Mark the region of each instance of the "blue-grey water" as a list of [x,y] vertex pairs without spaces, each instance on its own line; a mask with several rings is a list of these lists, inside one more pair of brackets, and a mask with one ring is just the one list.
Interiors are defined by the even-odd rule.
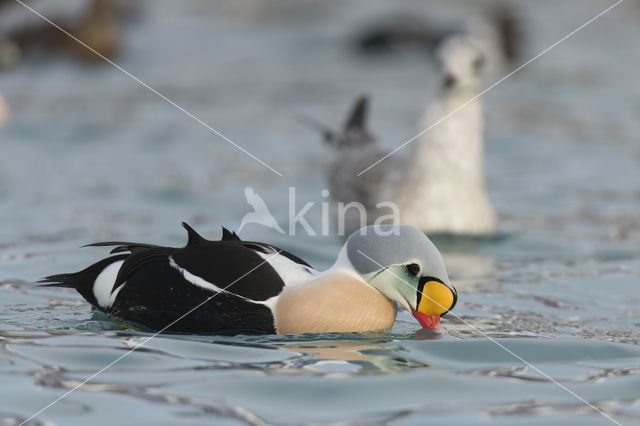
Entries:
[[[0,88],[12,109],[11,121],[0,132],[0,425],[19,424],[137,345],[144,344],[36,417],[32,424],[286,424],[338,422],[409,424],[611,424],[596,408],[623,424],[640,424],[640,106],[640,5],[628,0],[486,94],[486,169],[491,196],[501,217],[501,237],[482,240],[436,239],[461,297],[454,313],[442,321],[449,333],[437,336],[424,332],[407,312],[401,312],[391,332],[372,335],[320,335],[247,337],[155,336],[131,330],[92,311],[79,295],[70,290],[37,287],[33,282],[44,275],[78,270],[106,255],[105,249],[79,247],[90,242],[121,239],[181,246],[187,238],[178,223],[184,219],[210,238],[218,238],[221,224],[235,229],[249,210],[242,191],[249,184],[262,196],[283,227],[289,215],[289,187],[295,187],[297,208],[314,201],[307,217],[318,231],[329,155],[319,136],[299,123],[301,113],[332,125],[340,124],[353,97],[365,92],[373,95],[372,129],[390,149],[410,138],[437,82],[436,68],[424,52],[406,51],[387,57],[358,56],[349,45],[358,30],[386,13],[413,11],[445,24],[475,13],[489,2],[347,1],[309,2],[232,0],[216,2],[147,1],[123,31],[124,49],[115,62],[283,174],[278,176],[112,66],[85,65],[68,56],[32,55],[12,69],[0,71]],[[525,62],[614,3],[602,0],[515,2],[526,33]],[[256,225],[249,225],[240,235],[282,245],[321,269],[332,263],[343,241],[336,236],[310,237],[300,227],[292,238]],[[488,85],[509,72],[508,68],[489,78]]]

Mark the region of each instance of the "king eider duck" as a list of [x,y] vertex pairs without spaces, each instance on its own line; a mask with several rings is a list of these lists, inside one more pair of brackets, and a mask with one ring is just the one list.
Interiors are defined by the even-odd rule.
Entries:
[[341,332],[364,332],[390,329],[395,320],[398,304],[411,312],[423,327],[436,331],[440,328],[440,317],[453,308],[457,300],[457,292],[450,282],[442,257],[433,243],[420,231],[412,227],[386,225],[364,228],[348,237],[333,267],[319,273],[303,260],[290,253],[269,244],[241,240],[236,234],[224,229],[221,241],[206,240],[184,222],[188,235],[186,247],[177,248],[126,242],[93,243],[89,246],[116,246],[108,257],[79,272],[49,276],[39,281],[47,286],[74,288],[96,309],[130,325],[153,331],[225,335],[248,334],[283,334]]

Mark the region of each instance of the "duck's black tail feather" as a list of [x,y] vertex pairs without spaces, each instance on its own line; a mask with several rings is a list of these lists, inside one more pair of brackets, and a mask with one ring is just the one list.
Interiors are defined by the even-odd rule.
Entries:
[[76,288],[76,281],[74,273],[65,273],[63,274],[59,274],[48,276],[43,278],[38,281],[42,286],[53,287],[57,287]]
[[128,251],[132,253],[136,251],[142,250],[150,248],[157,248],[162,247],[156,245],[140,243],[117,241],[109,241],[107,242],[100,242],[96,243],[88,244],[82,247],[102,247],[117,246],[109,253],[114,254]]
[[42,286],[53,287],[57,287],[74,288],[90,303],[95,306],[99,306],[93,292],[93,288],[98,275],[107,267],[113,263],[127,258],[130,254],[124,254],[105,258],[83,270],[75,273],[65,273],[48,276],[38,281]]

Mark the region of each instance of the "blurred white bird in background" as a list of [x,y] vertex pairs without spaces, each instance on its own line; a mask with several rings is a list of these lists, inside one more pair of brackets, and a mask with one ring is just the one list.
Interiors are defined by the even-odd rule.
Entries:
[[475,235],[496,233],[497,219],[487,193],[484,169],[484,124],[482,99],[475,97],[482,91],[484,80],[483,70],[485,59],[481,49],[474,40],[466,36],[454,36],[444,41],[438,53],[443,78],[441,92],[427,110],[420,127],[428,130],[408,146],[409,154],[403,185],[399,187],[397,202],[401,209],[403,223],[410,224],[425,231]]
[[[409,156],[402,158],[395,154],[376,165],[372,165],[389,153],[366,128],[367,97],[358,99],[342,132],[324,131],[325,140],[335,148],[335,158],[328,172],[330,190],[335,201],[346,203],[358,201],[366,207],[368,224],[374,223],[377,218],[388,213],[379,210],[377,204],[382,201],[392,201],[399,207],[401,223],[414,226],[428,233],[444,233],[474,235],[490,235],[496,232],[497,219],[487,193],[484,174],[483,108],[481,98],[473,99],[483,89],[485,60],[480,46],[469,36],[455,35],[444,40],[437,51],[443,80],[440,91],[429,107],[420,126],[419,131],[431,128],[408,146]],[[346,220],[352,230],[360,224]]]
[[1,92],[0,94],[0,127],[4,126],[8,120],[9,116],[9,108]]

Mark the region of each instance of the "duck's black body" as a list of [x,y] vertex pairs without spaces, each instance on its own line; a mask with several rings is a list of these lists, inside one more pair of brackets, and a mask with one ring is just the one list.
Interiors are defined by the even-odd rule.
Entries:
[[95,243],[90,246],[118,246],[111,251],[114,256],[102,260],[82,271],[70,274],[53,275],[42,280],[46,285],[75,288],[94,307],[116,318],[139,325],[154,331],[211,334],[275,334],[274,318],[268,300],[279,295],[285,286],[287,278],[283,272],[275,269],[270,261],[275,258],[297,269],[299,273],[311,275],[314,271],[306,262],[287,252],[267,244],[240,240],[236,234],[224,229],[221,241],[207,241],[184,223],[190,239],[185,247],[177,248],[122,242]]

